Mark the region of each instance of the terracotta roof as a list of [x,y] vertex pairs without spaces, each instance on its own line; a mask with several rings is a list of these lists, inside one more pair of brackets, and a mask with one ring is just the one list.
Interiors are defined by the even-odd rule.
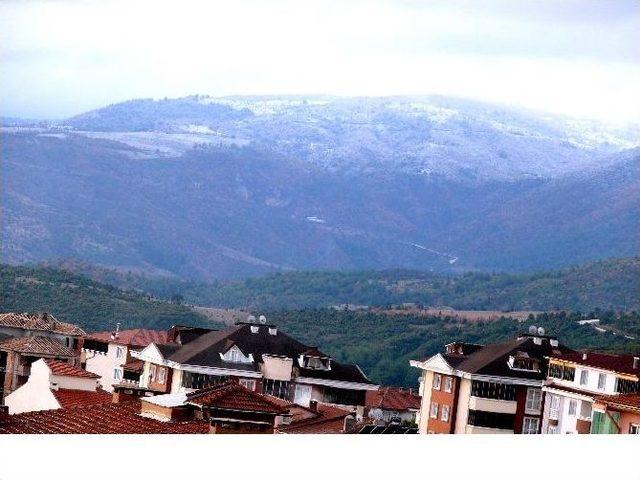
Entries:
[[164,330],[156,330],[139,328],[137,329],[123,330],[118,332],[118,336],[114,339],[112,338],[113,332],[101,332],[93,333],[87,336],[86,339],[99,341],[109,343],[113,343],[136,347],[145,347],[151,343],[168,343],[168,332]]
[[131,360],[122,366],[123,370],[134,372],[139,373],[137,372],[142,372],[144,367],[144,362],[140,360]]
[[[633,363],[634,355],[617,355],[591,352],[589,353],[574,352],[560,355],[552,355],[552,358],[601,369],[610,370],[619,373],[634,375],[640,377],[640,368],[633,368]],[[583,359],[583,355],[586,355],[586,359]]]
[[65,376],[79,377],[92,378],[99,378],[99,375],[85,370],[65,362],[49,359],[44,359],[45,362],[51,371],[54,375]]
[[176,422],[163,422],[140,416],[140,402],[135,400],[130,402],[105,404],[63,409],[32,412],[13,415],[4,420],[0,420],[0,433],[29,434],[178,434],[203,434],[209,432],[209,423],[202,421]]
[[76,353],[60,343],[49,338],[34,336],[32,337],[18,337],[10,339],[0,343],[0,350],[9,351],[13,351],[40,356],[61,357],[75,357]]
[[97,389],[96,391],[90,391],[70,389],[60,389],[51,391],[62,408],[69,408],[93,405],[109,404],[112,403],[112,395],[109,393],[101,389]]
[[282,407],[271,400],[266,396],[249,390],[243,386],[231,380],[218,385],[196,391],[188,394],[187,399],[188,403],[220,409],[261,412],[279,414],[287,413],[288,409]]
[[28,330],[40,330],[76,336],[86,335],[84,331],[76,325],[59,321],[51,313],[44,313],[34,314],[10,312],[0,314],[0,325]]
[[624,409],[627,408],[636,411],[640,411],[640,393],[633,393],[631,394],[614,395],[600,396],[596,398],[597,401],[611,406]]
[[345,418],[353,414],[352,411],[341,408],[335,406],[318,403],[317,408],[317,417],[297,421],[293,420],[290,424],[279,427],[279,430],[285,433],[300,434],[328,434],[343,433]]
[[366,400],[366,406],[372,408],[379,408],[387,410],[399,411],[416,410],[420,409],[421,398],[417,393],[404,389],[393,387],[382,387],[376,391],[367,391]]

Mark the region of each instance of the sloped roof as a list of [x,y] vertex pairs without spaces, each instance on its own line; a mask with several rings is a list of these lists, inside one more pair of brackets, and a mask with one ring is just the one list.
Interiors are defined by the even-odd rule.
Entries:
[[59,321],[50,313],[43,313],[35,314],[25,313],[10,312],[6,313],[0,313],[0,326],[4,326],[18,328],[26,330],[38,330],[59,333],[74,336],[80,336],[85,335],[85,331],[76,325]]
[[94,405],[64,409],[40,411],[11,415],[0,421],[0,433],[13,434],[129,434],[207,434],[210,428],[206,421],[164,422],[140,416],[140,401],[131,401],[129,402]]
[[610,395],[596,397],[596,400],[602,403],[615,407],[624,409],[628,409],[640,412],[640,393],[631,393],[633,394]]
[[[640,376],[640,367],[633,369],[634,355],[619,355],[591,352],[587,353],[573,352],[556,355],[552,355],[552,358],[575,363],[581,365],[613,371],[619,373]],[[640,356],[638,353],[636,357]],[[586,355],[585,359],[582,358]]]
[[145,347],[151,343],[162,344],[168,342],[168,332],[165,330],[158,330],[138,328],[139,329],[132,329],[119,331],[116,338],[112,338],[113,332],[99,332],[88,335],[86,339],[135,347]]
[[90,378],[99,378],[99,375],[85,370],[65,362],[60,361],[51,359],[45,359],[44,361],[50,369],[54,375],[65,376],[79,377]]
[[341,381],[367,384],[374,385],[374,383],[370,381],[358,366],[354,364],[343,364],[331,359],[331,370],[299,368],[299,376],[301,377]]
[[288,409],[282,407],[264,395],[251,391],[238,383],[231,380],[221,384],[200,390],[187,394],[187,403],[218,409],[248,411],[265,413],[280,414],[287,413]]
[[76,353],[60,343],[49,338],[34,336],[32,337],[16,337],[0,343],[0,350],[9,351],[14,351],[25,354],[30,354],[35,356],[64,357],[75,357]]
[[144,366],[144,362],[140,360],[135,360],[135,359],[128,362],[122,366],[123,370],[138,373],[143,371]]
[[395,387],[382,387],[375,391],[368,391],[366,397],[366,406],[372,408],[378,408],[386,410],[400,411],[419,410],[420,408],[421,399],[419,395],[413,391]]
[[280,425],[277,430],[283,433],[343,433],[344,427],[344,418],[354,413],[348,409],[326,404],[318,403],[316,410],[306,407],[269,395],[264,395],[270,400],[283,408],[287,408],[291,417],[291,423],[287,425]]
[[546,375],[544,371],[536,372],[511,369],[508,364],[509,356],[518,352],[525,352],[531,357],[543,361],[545,357],[572,352],[572,350],[562,345],[553,347],[547,338],[543,339],[540,345],[535,344],[533,336],[525,335],[507,342],[487,345],[481,349],[465,357],[456,367],[459,370],[469,373],[481,375],[489,375],[539,380],[544,379]]
[[97,389],[96,391],[90,391],[71,389],[60,389],[51,391],[62,408],[70,408],[94,405],[108,404],[112,403],[112,395],[109,393],[101,389]]

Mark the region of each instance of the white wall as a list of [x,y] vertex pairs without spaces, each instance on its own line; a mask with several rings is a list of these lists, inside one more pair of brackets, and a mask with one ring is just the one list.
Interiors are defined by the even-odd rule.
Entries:
[[32,411],[56,409],[61,408],[50,389],[50,370],[42,358],[32,364],[30,375],[26,383],[14,391],[5,398],[5,403],[9,408],[9,413],[14,414]]
[[[126,363],[127,355],[128,351],[127,347],[113,344],[109,344],[107,353],[103,354],[98,352],[84,351],[86,358],[86,370],[96,374],[100,376],[100,383],[103,389],[110,392],[113,392],[113,384],[120,383],[120,380],[115,380],[113,376],[115,368],[120,367]],[[123,350],[123,354],[121,358],[116,358],[117,346]]]

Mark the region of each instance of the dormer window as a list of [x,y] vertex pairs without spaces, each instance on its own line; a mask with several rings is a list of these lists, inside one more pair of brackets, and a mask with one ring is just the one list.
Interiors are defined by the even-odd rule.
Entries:
[[249,363],[253,362],[253,358],[252,354],[245,356],[242,352],[237,346],[234,346],[228,350],[225,354],[221,355],[222,359],[227,362],[236,363]]
[[325,357],[305,356],[304,354],[300,359],[300,363],[303,368],[306,368],[320,370],[330,370],[330,359]]
[[521,370],[526,371],[539,372],[539,363],[538,359],[533,358],[529,357],[528,353],[524,352],[518,352],[514,355],[510,355],[508,363],[509,367],[514,370]]
[[256,334],[259,332],[259,326],[253,325],[250,328],[251,333]]

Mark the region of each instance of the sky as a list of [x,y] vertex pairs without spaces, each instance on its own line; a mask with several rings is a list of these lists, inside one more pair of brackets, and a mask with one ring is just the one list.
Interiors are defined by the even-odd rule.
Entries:
[[1,0],[0,5],[0,115],[30,118],[61,118],[131,98],[157,98],[190,95],[326,94],[350,96],[441,94],[531,108],[560,114],[616,122],[640,122],[640,1],[590,0],[436,0],[432,1],[340,0],[183,0],[179,1],[95,0]]

